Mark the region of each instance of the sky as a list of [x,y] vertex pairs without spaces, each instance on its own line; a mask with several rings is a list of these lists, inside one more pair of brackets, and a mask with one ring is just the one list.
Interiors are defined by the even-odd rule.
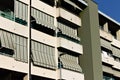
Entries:
[[115,20],[120,23],[120,0],[94,0],[98,5],[98,9],[101,11]]

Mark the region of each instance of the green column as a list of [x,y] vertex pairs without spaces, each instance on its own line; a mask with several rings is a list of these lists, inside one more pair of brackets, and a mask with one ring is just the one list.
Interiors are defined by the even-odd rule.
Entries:
[[98,12],[97,5],[92,1],[91,0],[87,1],[88,3],[88,7],[86,7],[86,9],[82,12],[81,12],[80,16],[82,20],[82,27],[78,29],[78,33],[80,38],[81,38],[81,43],[83,46],[83,55],[80,56],[80,64],[83,70],[83,72],[85,76],[85,80],[102,80],[102,63],[101,58],[100,43],[100,38],[99,29],[98,25],[99,26],[98,16]]

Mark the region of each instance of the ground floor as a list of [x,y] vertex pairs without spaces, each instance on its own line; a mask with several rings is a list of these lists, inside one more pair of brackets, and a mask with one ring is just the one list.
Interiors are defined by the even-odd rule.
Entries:
[[[0,80],[27,80],[27,74],[13,71],[8,70],[4,69],[1,69],[0,67]],[[44,78],[44,77],[32,75],[31,78],[33,80],[53,80],[55,79]]]

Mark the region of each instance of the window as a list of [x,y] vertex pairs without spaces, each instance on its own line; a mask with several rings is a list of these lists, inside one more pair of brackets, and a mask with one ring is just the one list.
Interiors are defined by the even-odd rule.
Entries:
[[101,50],[101,51],[103,55],[103,56],[107,58],[108,57],[114,57],[112,55],[112,51],[108,49],[102,47]]
[[113,75],[112,74],[104,73],[103,73],[103,80],[114,80]]
[[114,55],[114,60],[118,62],[120,62],[120,58],[119,57],[115,57]]
[[3,55],[11,57],[13,57],[14,53],[14,50],[8,48],[2,47],[0,49],[0,54]]
[[102,50],[102,55],[103,53],[104,57],[108,57],[108,53],[107,52]]
[[39,0],[42,1],[52,6],[54,6],[54,0]]

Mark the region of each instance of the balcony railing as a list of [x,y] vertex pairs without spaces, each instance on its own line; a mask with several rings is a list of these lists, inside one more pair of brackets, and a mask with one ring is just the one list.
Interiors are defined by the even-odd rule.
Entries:
[[100,29],[100,36],[110,41],[112,41],[112,36],[109,32],[103,31],[105,30]]
[[60,33],[58,33],[57,36],[60,37],[61,37],[74,42],[79,44],[80,43],[80,39],[77,37],[79,39],[75,39],[64,34]]
[[14,13],[13,15],[10,11],[9,13],[7,12],[0,11],[0,16],[2,16],[3,17],[11,20],[14,21]]
[[110,65],[113,65],[113,62],[114,60],[112,56],[102,54],[102,60],[105,64],[106,63]]
[[27,25],[27,22],[21,19],[15,17],[13,13],[12,12],[8,12],[0,11],[0,16],[1,16],[10,20],[14,21],[23,25]]

